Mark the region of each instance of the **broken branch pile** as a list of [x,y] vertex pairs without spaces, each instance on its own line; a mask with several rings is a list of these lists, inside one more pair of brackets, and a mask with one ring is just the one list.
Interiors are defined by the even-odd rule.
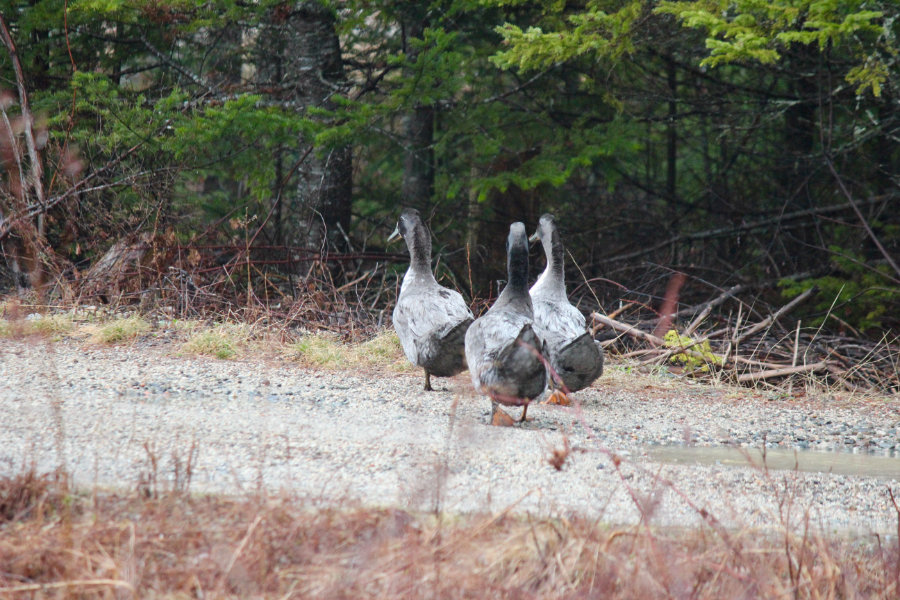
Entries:
[[[716,374],[741,384],[777,384],[796,376],[802,376],[855,391],[864,390],[892,393],[900,392],[897,366],[900,362],[900,346],[897,339],[885,336],[877,342],[859,338],[824,333],[821,327],[803,328],[800,320],[787,324],[786,315],[816,293],[816,288],[810,288],[779,308],[763,312],[737,297],[743,286],[734,286],[707,302],[691,308],[630,323],[596,312],[591,313],[595,335],[603,339],[608,351],[644,364],[679,364],[692,375],[707,376]],[[728,315],[716,314],[715,319],[710,318],[714,310],[729,301],[737,304],[737,312]],[[670,323],[663,337],[659,337],[660,323]],[[706,331],[699,331],[708,319],[716,323]]]

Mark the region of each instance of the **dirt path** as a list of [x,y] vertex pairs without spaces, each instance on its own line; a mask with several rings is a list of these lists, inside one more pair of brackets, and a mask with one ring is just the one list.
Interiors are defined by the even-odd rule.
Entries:
[[[619,523],[645,518],[660,524],[696,524],[702,508],[735,525],[765,526],[802,518],[804,511],[827,531],[896,533],[896,516],[887,493],[888,485],[900,493],[900,483],[892,479],[712,466],[665,465],[653,461],[645,450],[660,444],[761,446],[764,434],[772,446],[891,451],[900,423],[900,400],[835,401],[826,396],[801,403],[689,383],[676,378],[635,378],[615,368],[591,389],[580,393],[581,411],[535,405],[529,412],[534,421],[513,429],[487,427],[489,402],[474,395],[467,374],[437,382],[443,391],[424,393],[420,376],[380,371],[354,373],[305,370],[285,361],[254,359],[231,361],[173,356],[170,347],[89,347],[72,340],[54,343],[0,339],[0,474],[10,474],[33,462],[43,471],[63,464],[79,485],[133,489],[140,486],[187,487],[193,491],[227,492],[289,490],[317,503],[354,502],[429,510],[437,504],[450,511],[516,511],[555,515],[576,513]],[[568,444],[570,451],[559,472],[548,461]]]

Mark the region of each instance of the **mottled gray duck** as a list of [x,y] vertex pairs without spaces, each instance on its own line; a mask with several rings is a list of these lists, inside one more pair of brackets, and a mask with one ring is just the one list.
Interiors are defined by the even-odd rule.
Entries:
[[533,328],[533,307],[528,291],[528,243],[524,224],[518,222],[511,224],[507,244],[508,280],[506,286],[488,311],[471,324],[465,338],[465,351],[473,384],[477,392],[490,396],[492,404],[492,425],[512,425],[514,420],[497,405],[523,406],[521,421],[525,421],[528,403],[543,392],[546,386],[546,371],[541,353],[542,342]]
[[548,213],[540,218],[536,233],[530,239],[531,243],[540,239],[545,253],[547,266],[530,290],[534,312],[535,330],[544,341],[551,373],[549,385],[553,391],[546,402],[566,405],[571,404],[566,392],[575,392],[591,385],[603,372],[604,354],[601,346],[595,341],[587,330],[585,316],[569,302],[566,291],[564,273],[564,249],[554,217]]
[[432,391],[431,377],[450,377],[466,369],[464,346],[465,334],[474,317],[460,293],[440,285],[434,277],[431,266],[431,241],[430,234],[417,210],[408,208],[402,211],[395,230],[388,239],[389,243],[401,235],[405,241],[410,255],[410,264],[403,279],[398,299],[392,315],[394,326],[406,356],[411,363],[424,369],[425,375],[425,390]]

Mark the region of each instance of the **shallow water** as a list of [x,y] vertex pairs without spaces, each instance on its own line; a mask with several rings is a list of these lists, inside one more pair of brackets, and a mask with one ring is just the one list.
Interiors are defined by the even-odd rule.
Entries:
[[649,448],[646,451],[651,460],[662,463],[692,465],[717,465],[739,467],[755,466],[762,467],[764,463],[769,469],[780,470],[797,470],[807,472],[830,473],[854,476],[874,477],[900,480],[900,458],[874,455],[800,450],[767,449],[764,461],[761,449],[751,448],[658,446]]

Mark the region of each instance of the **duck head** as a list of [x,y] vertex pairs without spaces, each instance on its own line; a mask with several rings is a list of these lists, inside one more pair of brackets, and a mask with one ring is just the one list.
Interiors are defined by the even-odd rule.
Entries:
[[533,243],[537,241],[541,241],[547,260],[548,270],[557,273],[562,273],[564,258],[563,246],[560,237],[555,218],[552,214],[546,213],[540,217],[538,226],[534,234],[529,238],[529,242]]
[[386,241],[390,243],[401,237],[405,240],[414,266],[430,265],[431,251],[430,235],[424,223],[418,210],[411,208],[406,208],[401,213],[395,229]]
[[557,228],[555,218],[552,214],[546,213],[541,216],[536,230],[534,234],[530,236],[528,241],[532,243],[545,240],[551,241],[557,231]]

